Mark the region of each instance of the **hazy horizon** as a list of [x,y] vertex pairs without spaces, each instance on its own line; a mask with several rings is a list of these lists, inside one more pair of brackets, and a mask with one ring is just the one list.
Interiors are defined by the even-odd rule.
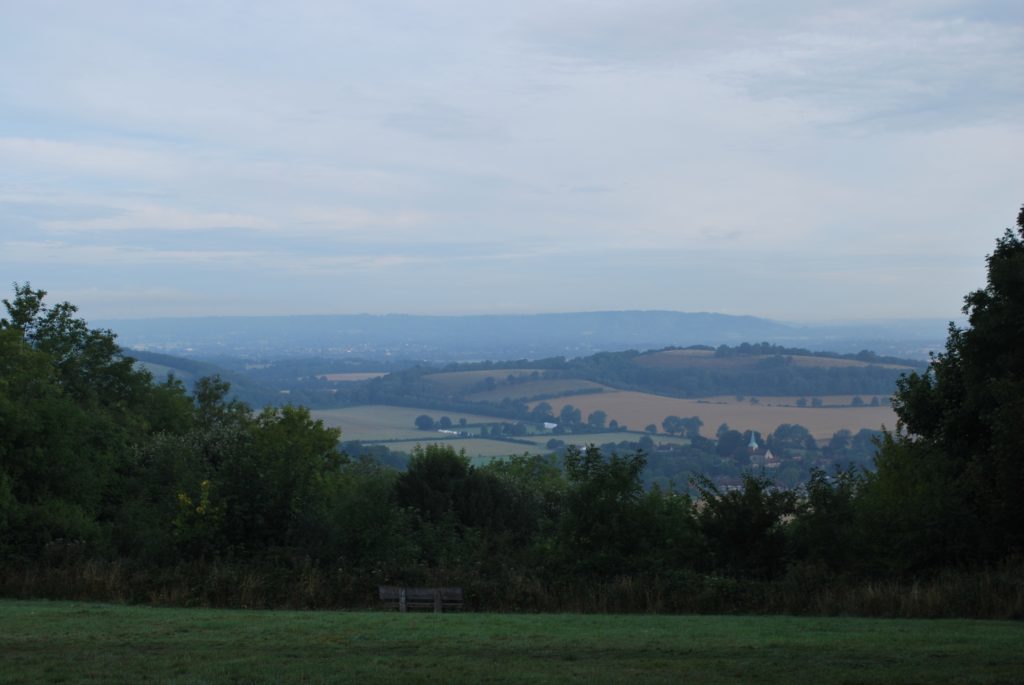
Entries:
[[[951,318],[935,317],[893,317],[871,318],[867,317],[842,319],[834,318],[792,320],[758,316],[753,314],[734,314],[723,312],[656,309],[594,309],[590,310],[536,312],[522,311],[438,314],[422,314],[398,311],[374,313],[364,311],[295,313],[291,312],[270,312],[255,314],[218,314],[150,315],[103,317],[95,317],[91,320],[104,324],[108,322],[186,319],[229,319],[306,317],[310,318],[353,317],[367,316],[374,317],[417,317],[442,318],[566,316],[580,314],[655,313],[691,315],[719,315],[731,317],[761,319],[791,326],[839,326],[880,325],[892,323],[922,324],[952,321],[961,324],[967,320],[961,311]],[[48,293],[47,301],[57,301]]]
[[985,257],[1024,201],[1019,153],[1024,144],[1024,5],[1013,1],[812,3],[620,2],[526,2],[497,6],[465,2],[137,3],[13,2],[0,31],[0,168],[0,280],[46,289],[54,301],[71,300],[89,320],[190,316],[380,314],[457,315],[649,310],[709,312],[818,323],[889,319],[959,319],[964,294],[985,284]]

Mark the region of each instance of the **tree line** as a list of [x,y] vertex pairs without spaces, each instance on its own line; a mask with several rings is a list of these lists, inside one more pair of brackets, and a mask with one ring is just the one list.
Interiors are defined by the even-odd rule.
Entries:
[[[1024,356],[1017,341],[1024,321],[1024,209],[1015,232],[1007,231],[988,260],[988,283],[966,297],[967,328],[951,327],[947,345],[925,372],[901,378],[894,402],[901,424],[879,440],[874,469],[813,470],[806,485],[791,490],[750,471],[728,488],[700,475],[693,478],[694,497],[668,484],[643,487],[649,454],[567,446],[560,457],[524,455],[478,466],[450,447],[433,445],[415,449],[404,472],[338,451],[339,431],[324,426],[300,406],[270,407],[257,412],[229,396],[225,381],[202,378],[190,394],[173,376],[159,383],[122,353],[110,331],[90,329],[68,302],[49,307],[43,291],[19,284],[0,324],[0,588],[6,594],[103,597],[115,587],[129,588],[128,600],[235,604],[248,581],[264,587],[261,604],[276,605],[303,586],[322,588],[310,605],[359,604],[381,583],[464,585],[478,608],[620,608],[632,610],[764,610],[885,612],[868,601],[857,609],[834,598],[885,583],[918,583],[960,575],[945,597],[963,613],[964,587],[985,588],[971,596],[991,614],[1023,612],[1019,556],[1024,550],[1024,440],[1017,426],[1024,411]],[[97,568],[116,569],[117,582],[96,585]],[[799,429],[777,439],[800,442]]]

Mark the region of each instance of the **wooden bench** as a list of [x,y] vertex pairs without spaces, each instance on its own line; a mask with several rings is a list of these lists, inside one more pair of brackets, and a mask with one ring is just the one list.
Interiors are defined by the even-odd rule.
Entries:
[[432,609],[436,614],[448,610],[458,610],[463,608],[463,589],[458,587],[425,588],[421,587],[379,586],[379,598],[390,606],[397,607],[400,612],[405,612],[409,609]]

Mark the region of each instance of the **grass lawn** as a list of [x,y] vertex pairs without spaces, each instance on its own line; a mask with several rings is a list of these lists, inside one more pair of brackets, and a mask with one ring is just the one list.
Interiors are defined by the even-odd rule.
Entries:
[[82,603],[0,600],[0,683],[222,683],[567,682],[622,683],[1024,683],[1024,623],[954,620],[933,621],[836,618],[489,614],[430,614],[238,611],[133,607]]

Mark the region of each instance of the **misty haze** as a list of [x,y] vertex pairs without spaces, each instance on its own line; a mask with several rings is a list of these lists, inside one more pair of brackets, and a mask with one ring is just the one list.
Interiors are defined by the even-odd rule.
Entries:
[[1024,6],[1012,1],[797,3],[529,0],[504,6],[455,1],[208,3],[43,0],[5,3],[0,34],[0,314],[0,644],[5,682],[976,682],[1022,682],[1019,620],[1024,617],[1024,194]]

